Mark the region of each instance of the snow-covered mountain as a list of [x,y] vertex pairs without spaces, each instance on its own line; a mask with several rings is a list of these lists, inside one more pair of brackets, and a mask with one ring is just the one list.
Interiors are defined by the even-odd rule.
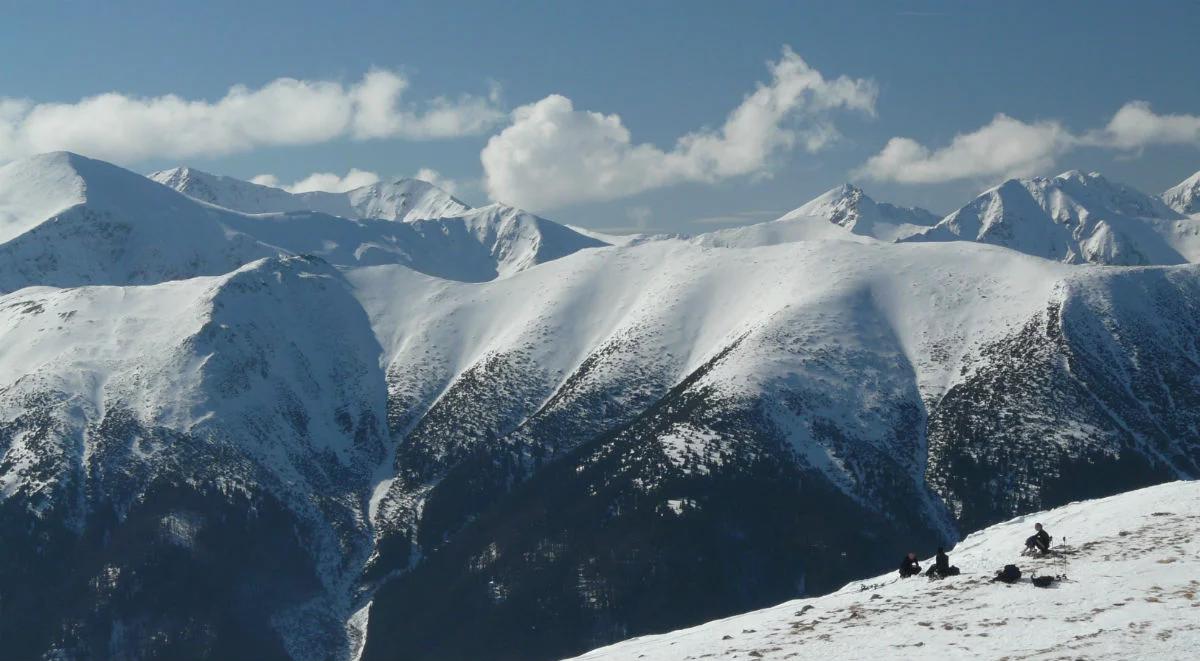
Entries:
[[905,237],[936,224],[941,219],[934,214],[918,207],[903,207],[875,201],[854,185],[845,184],[828,191],[782,217],[780,221],[803,217],[813,217],[826,218],[832,223],[845,228],[856,234],[873,237],[881,240],[890,241]]
[[[373,547],[363,499],[388,451],[386,390],[377,341],[341,274],[322,261],[300,257],[257,261],[231,273],[139,287],[30,288],[0,298],[4,351],[0,358],[0,530],[4,530],[6,561],[0,569],[6,609],[0,630],[11,658],[77,658],[97,650],[112,658],[320,658],[349,656],[355,638],[345,629],[354,612],[353,587]],[[70,613],[69,603],[87,603],[90,615],[80,620]],[[96,633],[110,642],[93,643]]]
[[1200,474],[1200,265],[1130,269],[1066,264],[975,241],[885,243],[822,219],[840,240],[803,240],[736,249],[665,237],[587,251],[601,241],[502,205],[413,222],[345,218],[309,211],[248,214],[201,202],[117,167],[60,153],[0,169],[0,251],[36,245],[38,260],[1,251],[0,364],[0,636],[13,658],[540,659],[575,654],[634,635],[661,632],[830,590],[893,565],[897,547],[925,548],[1025,512]]
[[134,284],[226,273],[246,263],[280,252],[233,227],[234,214],[206,208],[187,197],[114,165],[59,151],[13,162],[0,168],[0,293],[32,285],[68,287],[89,284]]
[[[1196,619],[1200,542],[1194,531],[1200,519],[1200,482],[1177,482],[1028,515],[973,533],[949,552],[964,574],[935,582],[920,578],[901,580],[893,573],[855,582],[828,596],[786,602],[774,607],[662,635],[639,638],[585,654],[578,661],[627,660],[665,661],[708,658],[737,659],[985,658],[989,659],[1054,657],[1123,660],[1132,658],[1191,659],[1200,643]],[[1055,555],[1043,558],[1019,557],[1017,551],[1037,520],[1060,540]],[[994,571],[1009,563],[1017,563],[1025,575],[1012,586],[988,581]],[[1034,587],[1029,578],[1035,575],[1068,577],[1045,590]]]
[[1164,192],[1160,197],[1165,204],[1174,210],[1182,214],[1200,214],[1200,172],[1197,172],[1180,183]]
[[188,167],[179,167],[150,174],[149,178],[196,199],[230,209],[247,213],[313,211],[353,219],[385,219],[403,221],[459,216],[472,208],[431,183],[415,179],[403,178],[379,182],[341,193],[314,191],[294,194],[283,190],[229,177],[214,175]]
[[488,280],[603,243],[545,219],[500,204],[464,211],[459,216],[398,222],[379,219],[350,219],[312,211],[248,214],[206,204],[117,166],[61,151],[17,161],[0,168],[0,293],[31,285],[72,286],[91,284],[143,284],[226,273],[255,260],[282,254],[312,254],[338,266],[401,264],[441,277],[471,281]]
[[928,229],[939,221],[938,217],[924,209],[902,207],[886,203],[878,203],[852,184],[844,184],[823,194],[774,221],[716,231],[700,235],[695,239],[699,244],[714,247],[753,247],[808,240],[839,239],[859,241],[873,239],[893,241],[908,237]]
[[[679,241],[658,241],[618,251],[584,252],[491,284],[439,286],[436,295],[398,301],[396,292],[413,292],[413,275],[395,267],[359,270],[350,275],[380,335],[389,367],[394,430],[406,430],[397,449],[397,477],[377,491],[376,514],[401,536],[376,558],[379,573],[409,566],[417,552],[428,559],[376,594],[372,618],[364,659],[468,657],[490,651],[501,658],[562,656],[577,644],[659,631],[804,594],[818,594],[894,561],[895,548],[948,539],[1019,513],[1200,472],[1194,330],[1200,327],[1200,274],[1194,266],[1138,270],[1066,265],[974,243],[898,244],[811,241],[746,250],[710,249]],[[544,635],[525,634],[519,651],[500,653],[495,646],[527,619],[555,622]]]
[[973,201],[945,218],[933,228],[908,239],[915,241],[947,241],[968,240],[999,245],[1040,257],[1071,263],[1093,263],[1122,265],[1175,264],[1200,261],[1200,221],[1183,217],[1160,200],[1108,180],[1099,174],[1070,171],[1051,178],[1013,179],[986,191]]

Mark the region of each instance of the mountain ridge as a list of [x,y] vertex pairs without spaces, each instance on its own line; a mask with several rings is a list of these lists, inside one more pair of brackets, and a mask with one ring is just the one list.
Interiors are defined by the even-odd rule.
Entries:
[[352,219],[308,211],[244,214],[197,200],[116,166],[67,154],[0,171],[0,210],[17,237],[0,244],[10,271],[0,283],[0,415],[0,633],[14,656],[308,659],[560,658],[638,634],[665,631],[830,590],[895,563],[895,548],[918,548],[1046,507],[1200,474],[1200,264],[1126,267],[1065,263],[978,241],[881,241],[821,217],[805,216],[801,230],[712,245],[696,238],[640,237],[617,246],[501,204],[433,220]]
[[931,229],[904,239],[908,241],[944,241],[969,240],[1000,245],[1041,257],[1072,263],[1096,263],[1122,265],[1175,264],[1200,260],[1200,242],[1196,238],[1196,223],[1183,217],[1159,200],[1122,184],[1111,182],[1099,174],[1069,171],[1050,178],[1011,179],[984,192],[973,201],[949,215]]
[[1200,171],[1199,171],[1163,193],[1160,197],[1169,207],[1182,214],[1195,214],[1200,213]]
[[311,211],[355,219],[379,218],[404,222],[414,220],[458,216],[470,211],[471,207],[432,184],[418,179],[402,178],[374,183],[343,192],[316,191],[296,193],[230,177],[215,175],[184,166],[148,174],[148,178],[199,200],[246,213],[261,213]]
[[460,216],[399,222],[381,219],[350,219],[307,210],[253,214],[242,213],[197,200],[118,166],[64,152],[15,161],[0,171],[0,291],[12,291],[35,284],[65,287],[92,284],[142,284],[226,273],[255,260],[281,254],[315,254],[341,267],[396,262],[442,277],[478,281],[501,277],[584,248],[603,247],[604,243],[518,209],[496,205],[464,211]]

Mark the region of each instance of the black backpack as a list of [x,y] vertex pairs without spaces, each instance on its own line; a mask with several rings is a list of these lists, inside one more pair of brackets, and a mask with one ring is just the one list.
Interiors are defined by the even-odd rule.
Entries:
[[1050,576],[1035,576],[1030,579],[1034,586],[1042,588],[1047,588],[1051,586],[1055,579]]
[[996,572],[996,575],[993,581],[999,581],[1010,584],[1015,583],[1021,578],[1021,570],[1015,565],[1010,564],[1005,566],[1002,570]]

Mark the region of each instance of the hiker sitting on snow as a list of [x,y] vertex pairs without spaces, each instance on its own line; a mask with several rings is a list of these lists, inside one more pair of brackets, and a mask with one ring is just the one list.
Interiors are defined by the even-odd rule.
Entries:
[[1036,522],[1035,527],[1037,532],[1026,540],[1025,546],[1027,552],[1037,551],[1041,553],[1045,553],[1049,550],[1051,539],[1050,535],[1044,530],[1042,524]]
[[910,551],[902,561],[899,568],[899,573],[901,578],[905,578],[912,576],[919,575],[921,570],[915,554]]
[[943,547],[938,547],[934,565],[930,566],[925,576],[943,578],[960,574],[958,568],[950,565],[948,556],[944,551]]

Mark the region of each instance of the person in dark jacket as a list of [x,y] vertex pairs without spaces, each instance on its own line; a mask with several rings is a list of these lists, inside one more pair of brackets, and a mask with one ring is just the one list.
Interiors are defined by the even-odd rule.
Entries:
[[945,552],[943,547],[938,547],[935,558],[935,562],[926,573],[926,576],[933,577],[944,578],[950,576],[956,575],[960,572],[957,568],[950,565],[949,558]]
[[921,570],[915,554],[910,551],[902,561],[899,568],[899,573],[901,578],[905,578],[912,576],[919,575]]
[[1025,544],[1027,553],[1036,551],[1042,553],[1048,553],[1051,541],[1051,538],[1040,523],[1036,523],[1035,526],[1036,533],[1028,538]]

